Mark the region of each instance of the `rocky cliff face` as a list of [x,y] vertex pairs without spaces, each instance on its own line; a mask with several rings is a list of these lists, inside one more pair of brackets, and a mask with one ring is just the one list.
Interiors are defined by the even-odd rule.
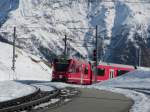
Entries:
[[[1,39],[12,41],[12,36],[13,26],[17,26],[17,45],[28,51],[38,55],[46,58],[50,60],[54,56],[63,53],[64,45],[64,36],[67,35],[67,44],[68,48],[67,50],[69,55],[74,56],[91,57],[95,44],[95,28],[98,24],[98,49],[99,59],[109,62],[131,64],[137,64],[138,60],[138,54],[141,54],[143,66],[147,62],[146,67],[150,64],[147,60],[150,58],[148,52],[150,45],[149,35],[150,31],[149,23],[150,17],[150,6],[148,2],[149,1],[133,0],[128,1],[124,0],[116,0],[115,2],[99,0],[2,0],[0,4],[4,4],[0,6],[1,35]],[[141,49],[141,53],[139,52]]]

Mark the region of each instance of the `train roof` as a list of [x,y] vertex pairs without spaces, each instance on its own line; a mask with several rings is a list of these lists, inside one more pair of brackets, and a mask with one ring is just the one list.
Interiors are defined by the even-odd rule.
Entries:
[[81,59],[77,58],[57,58],[54,60],[64,60],[69,61],[69,60],[74,62],[77,63],[88,64],[90,63],[86,60]]
[[85,60],[73,58],[71,60],[76,62],[79,63],[85,64],[89,64],[89,62]]
[[98,66],[102,65],[105,66],[110,66],[123,68],[133,68],[134,70],[135,67],[131,65],[126,65],[120,64],[110,63],[100,62]]

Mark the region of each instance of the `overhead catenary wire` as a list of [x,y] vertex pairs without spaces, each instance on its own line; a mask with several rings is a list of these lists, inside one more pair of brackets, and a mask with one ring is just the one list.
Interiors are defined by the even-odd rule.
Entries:
[[83,30],[88,29],[86,30],[92,29],[96,29],[93,27],[68,27],[68,29],[85,29]]
[[[150,1],[148,0],[142,0],[138,1],[134,0],[124,0],[124,2],[129,3],[150,3]],[[99,1],[100,2],[117,2],[119,0],[79,0],[82,1],[95,2]],[[62,0],[56,0],[58,1],[54,0],[51,0],[51,3],[60,3],[64,1]]]
[[[150,1],[148,0],[143,0],[139,1],[133,0],[125,0],[122,2],[127,3],[136,3],[134,4],[139,3],[150,3]],[[109,2],[113,2],[112,3],[120,1],[118,0],[87,0],[90,2],[99,2],[97,1],[103,2],[107,2],[105,3]]]

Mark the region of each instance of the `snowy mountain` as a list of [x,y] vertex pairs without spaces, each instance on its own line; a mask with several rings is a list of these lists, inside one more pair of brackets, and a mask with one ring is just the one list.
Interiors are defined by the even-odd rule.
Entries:
[[149,24],[150,16],[149,14],[150,10],[149,0],[117,0],[113,1],[97,0],[0,0],[0,20],[1,26],[0,30],[1,41],[3,41],[11,43],[12,39],[13,27],[16,26],[17,28],[17,45],[29,52],[38,55],[42,56],[49,60],[56,55],[62,54],[64,50],[64,38],[66,34],[68,38],[67,43],[68,48],[67,50],[69,55],[76,56],[91,57],[95,44],[95,28],[98,24],[98,36],[99,58],[104,61],[118,63],[132,64],[136,65],[139,59],[140,49],[142,54],[141,60],[142,60],[141,64],[144,66],[150,65],[149,58],[150,58],[149,49],[150,41],[149,37],[150,29],[150,22]]

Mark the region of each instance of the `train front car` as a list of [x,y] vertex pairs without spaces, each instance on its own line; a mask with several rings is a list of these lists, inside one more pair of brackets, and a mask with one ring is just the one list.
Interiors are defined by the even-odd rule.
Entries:
[[70,60],[64,59],[55,59],[53,62],[53,66],[52,77],[52,81],[56,81],[67,82],[68,76],[67,72],[69,68],[70,62]]

